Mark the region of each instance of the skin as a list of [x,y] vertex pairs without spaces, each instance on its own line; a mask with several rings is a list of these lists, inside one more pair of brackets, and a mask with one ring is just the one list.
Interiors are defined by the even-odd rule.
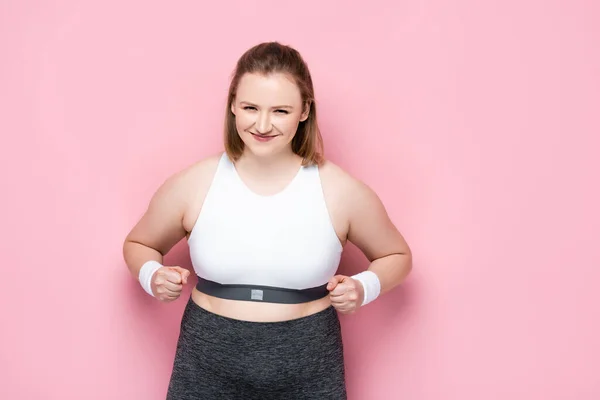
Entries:
[[[299,123],[308,117],[308,110],[294,81],[284,74],[259,75],[247,74],[241,79],[231,111],[235,114],[238,133],[245,144],[244,153],[236,163],[236,170],[246,185],[257,194],[271,195],[283,190],[297,172],[302,160],[291,150],[291,143]],[[402,235],[390,220],[380,199],[368,186],[354,178],[330,161],[325,161],[319,168],[325,200],[334,229],[342,245],[350,241],[359,248],[370,262],[368,269],[379,276],[382,294],[387,293],[402,282],[412,269],[412,257],[410,249]],[[159,188],[153,196],[146,212],[127,236],[123,246],[124,258],[131,273],[136,279],[143,263],[151,259],[162,263],[164,255],[182,239],[188,237],[198,216],[221,155],[217,154],[200,161],[171,176]],[[331,305],[344,314],[352,314],[360,308],[364,295],[362,284],[349,276],[335,275],[328,283],[329,297],[303,304],[276,304],[227,300],[206,295],[192,288],[192,301],[211,312],[231,318],[261,322],[281,321],[299,318],[321,311]],[[170,302],[179,298],[190,274],[189,270],[176,266],[166,266],[159,269],[152,278],[152,291],[160,301]],[[265,143],[255,139],[256,135],[275,136]]]

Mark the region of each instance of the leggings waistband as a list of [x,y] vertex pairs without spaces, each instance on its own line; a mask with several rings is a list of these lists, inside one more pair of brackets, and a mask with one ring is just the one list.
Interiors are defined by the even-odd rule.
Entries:
[[289,339],[289,335],[293,334],[297,337],[305,337],[318,336],[322,341],[323,335],[334,337],[331,333],[338,332],[341,328],[338,315],[334,307],[330,306],[323,310],[306,316],[288,320],[264,322],[260,322],[236,319],[214,313],[203,308],[194,302],[190,295],[183,317],[183,330],[192,329],[194,335],[209,341],[239,342],[241,344],[250,345],[253,341],[256,345],[266,339],[270,343],[280,340],[284,342]]

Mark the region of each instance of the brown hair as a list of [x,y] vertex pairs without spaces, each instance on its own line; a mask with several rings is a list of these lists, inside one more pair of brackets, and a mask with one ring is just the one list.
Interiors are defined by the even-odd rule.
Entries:
[[321,164],[323,160],[323,142],[318,125],[313,85],[311,76],[307,65],[297,50],[277,42],[267,42],[256,45],[245,52],[238,61],[229,87],[224,128],[224,142],[225,150],[231,159],[236,160],[242,155],[244,144],[238,134],[235,123],[235,116],[230,109],[236,94],[240,79],[245,73],[257,73],[267,75],[273,73],[286,73],[291,77],[299,88],[304,106],[309,108],[308,118],[304,121],[300,121],[297,131],[291,143],[293,152],[303,158],[303,165]]

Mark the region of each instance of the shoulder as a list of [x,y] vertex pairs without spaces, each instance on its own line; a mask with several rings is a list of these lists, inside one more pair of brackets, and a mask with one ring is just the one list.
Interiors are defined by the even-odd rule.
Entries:
[[217,169],[219,163],[224,153],[220,152],[208,156],[198,161],[179,172],[177,175],[180,175],[179,179],[184,180],[192,180],[198,182],[212,179]]
[[209,185],[213,178],[223,153],[219,152],[208,156],[189,165],[171,175],[160,185],[153,198],[160,199],[167,199],[186,204],[194,200],[194,196],[197,192],[199,187]]
[[211,179],[215,172],[222,156],[224,152],[220,152],[208,156],[189,165],[170,176],[166,181],[176,185],[189,183],[191,181],[196,181],[208,179]]
[[330,161],[326,160],[319,167],[320,176],[324,195],[329,204],[349,225],[360,225],[357,221],[365,218],[380,219],[385,217],[386,213],[385,209],[378,195],[364,182],[351,175],[341,167]]
[[330,191],[334,192],[351,203],[353,199],[357,200],[362,199],[376,195],[371,188],[362,181],[353,176],[338,165],[329,160],[325,160],[319,167],[320,176],[324,186]]

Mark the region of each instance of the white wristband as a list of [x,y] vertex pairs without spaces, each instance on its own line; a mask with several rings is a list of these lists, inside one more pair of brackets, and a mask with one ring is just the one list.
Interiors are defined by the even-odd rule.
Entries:
[[367,270],[353,276],[351,278],[358,280],[362,284],[364,291],[364,298],[363,303],[360,305],[363,306],[373,301],[380,295],[381,287],[380,281],[378,277],[374,272]]
[[151,260],[144,263],[140,269],[138,278],[141,285],[145,291],[149,294],[154,297],[151,287],[151,281],[153,274],[160,268],[164,266],[157,261]]

